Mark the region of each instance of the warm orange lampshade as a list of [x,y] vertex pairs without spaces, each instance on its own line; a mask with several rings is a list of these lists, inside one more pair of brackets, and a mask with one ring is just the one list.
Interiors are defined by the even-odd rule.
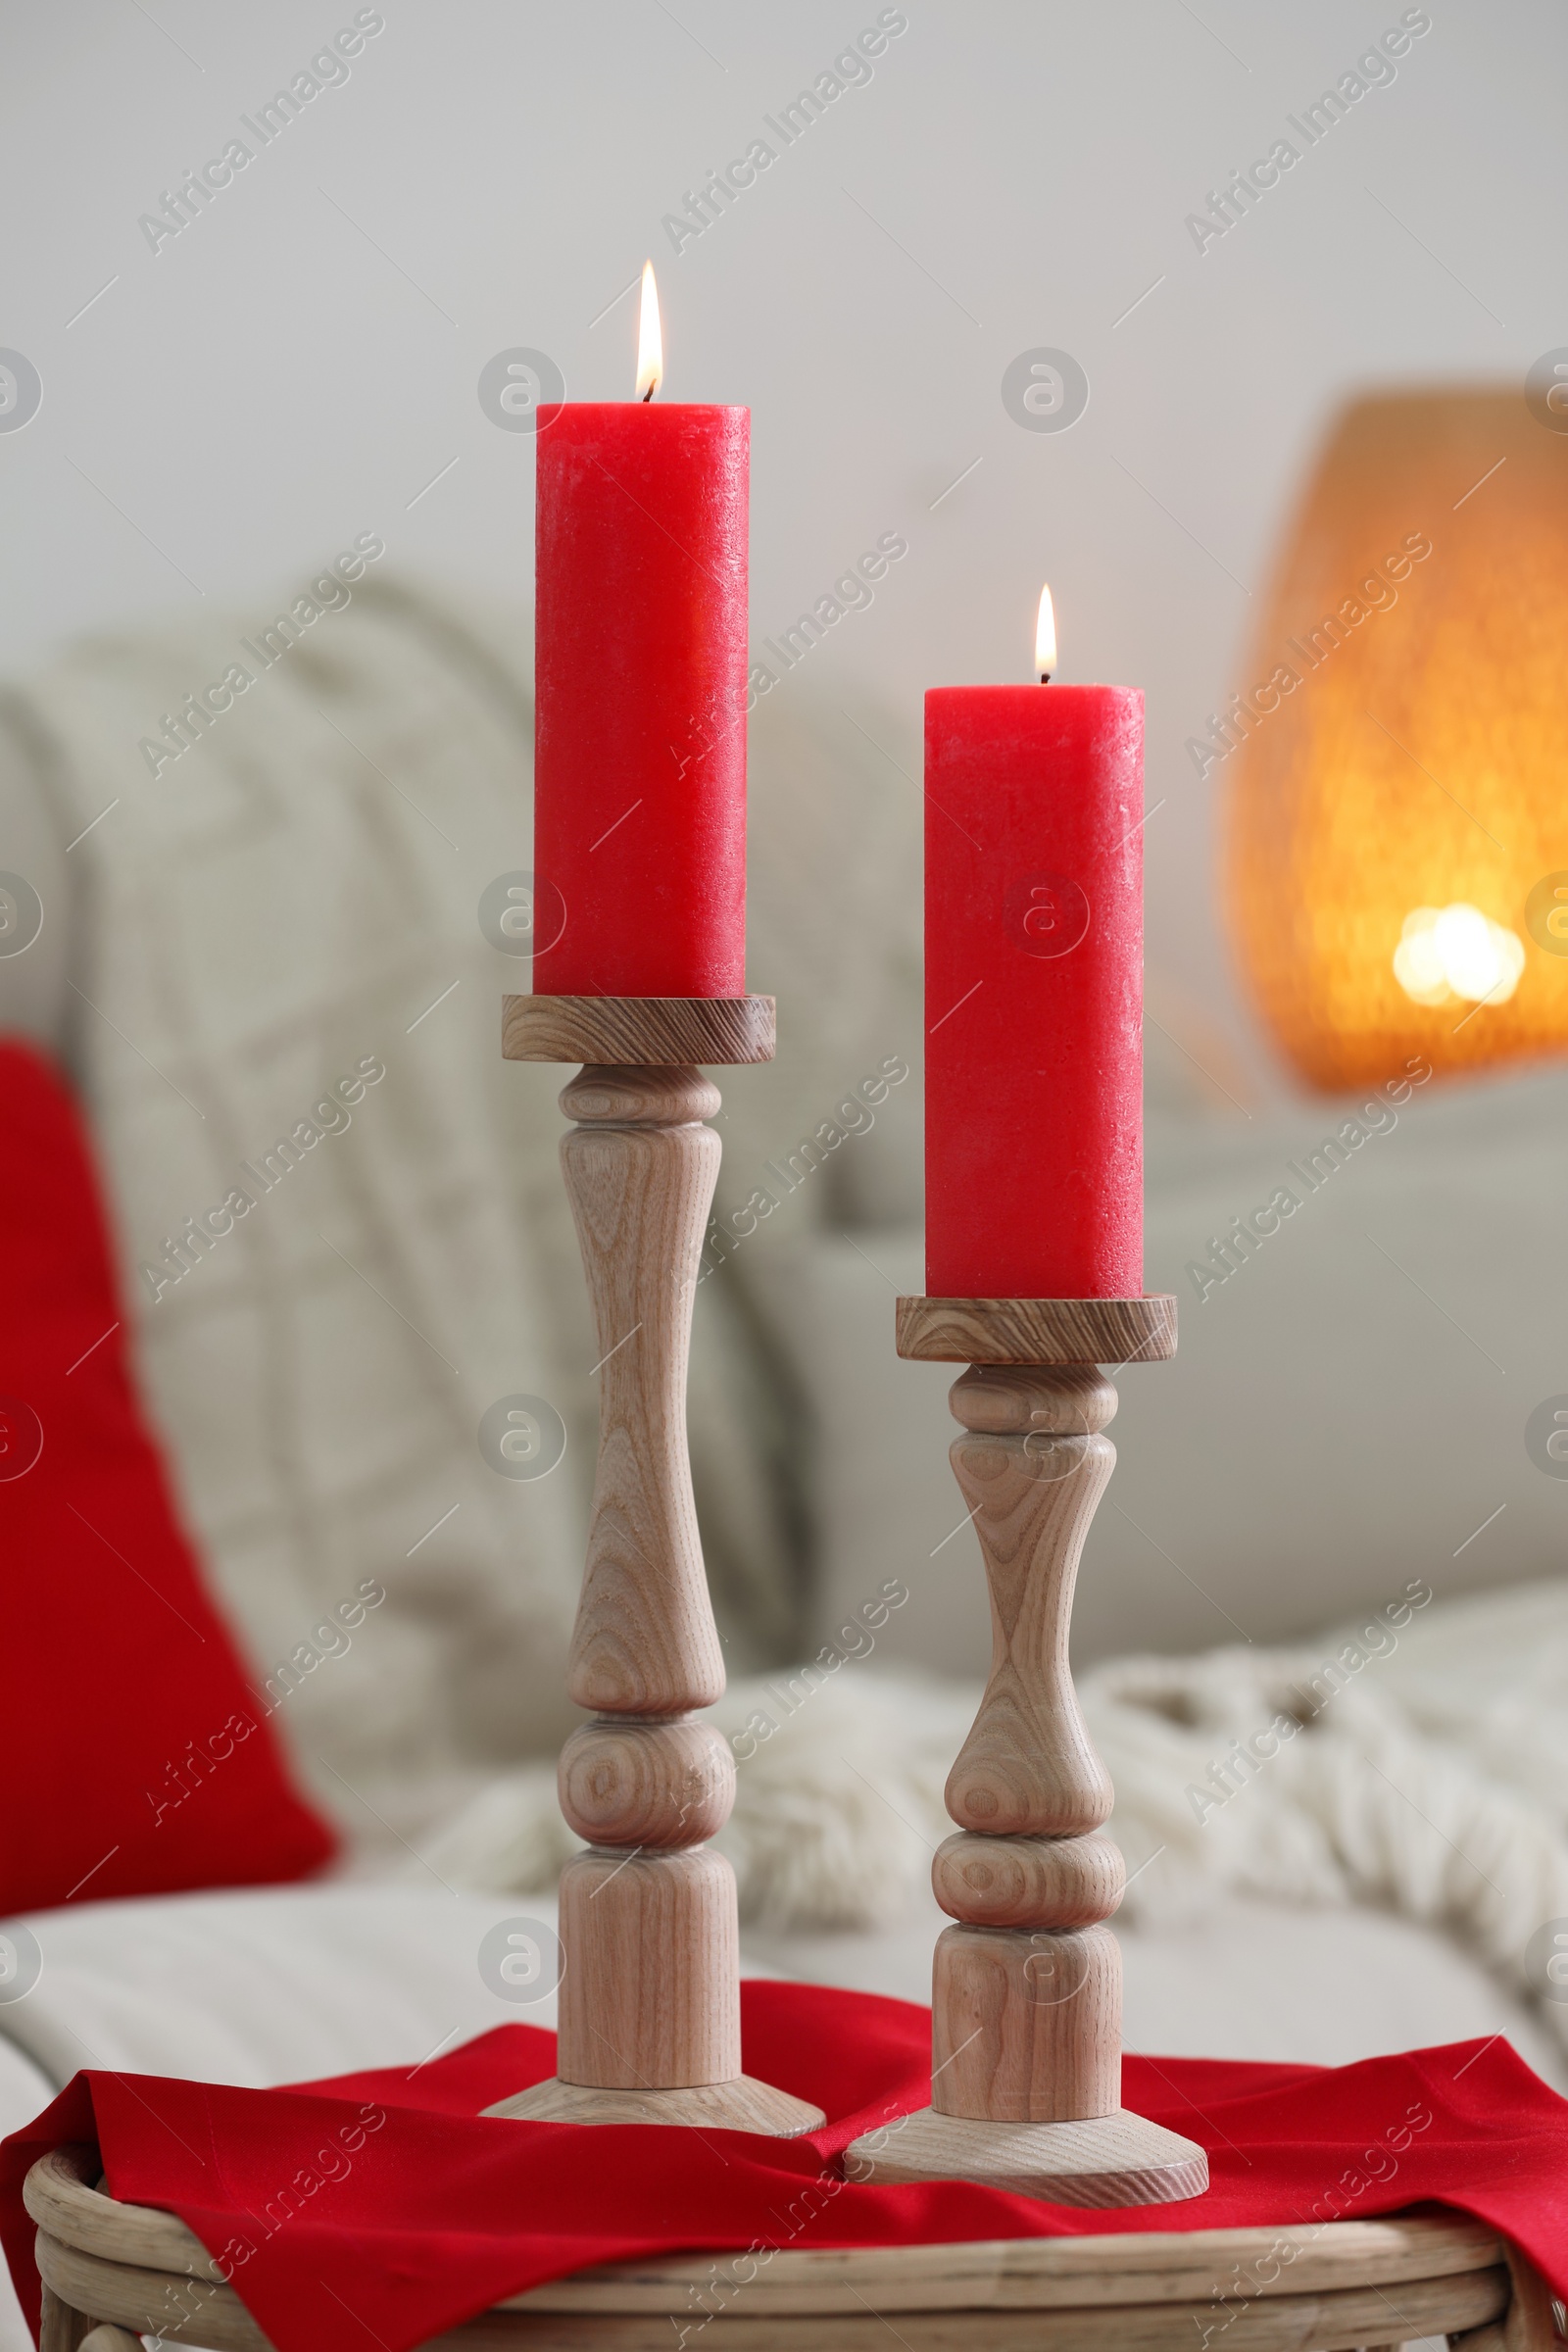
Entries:
[[1292,530],[1248,671],[1249,691],[1229,710],[1193,757],[1228,784],[1228,888],[1233,930],[1264,1013],[1291,1060],[1326,1091],[1382,1080],[1421,1054],[1441,1072],[1568,1051],[1568,437],[1536,420],[1520,390],[1377,396],[1351,404],[1333,430]]

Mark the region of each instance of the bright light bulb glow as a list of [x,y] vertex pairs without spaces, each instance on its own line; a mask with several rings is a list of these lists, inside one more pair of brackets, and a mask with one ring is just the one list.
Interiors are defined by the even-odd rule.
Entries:
[[1048,677],[1054,673],[1057,665],[1057,647],[1053,601],[1050,589],[1047,585],[1042,590],[1038,611],[1035,649],[1035,669],[1038,676]]
[[651,398],[661,387],[663,371],[662,329],[655,277],[651,261],[645,261],[641,283],[638,355],[635,395],[638,400]]
[[1460,901],[1441,909],[1421,906],[1406,915],[1393,960],[1395,975],[1406,995],[1417,1004],[1437,1006],[1457,1003],[1500,1004],[1513,996],[1525,964],[1525,947],[1517,934],[1490,919],[1478,906]]

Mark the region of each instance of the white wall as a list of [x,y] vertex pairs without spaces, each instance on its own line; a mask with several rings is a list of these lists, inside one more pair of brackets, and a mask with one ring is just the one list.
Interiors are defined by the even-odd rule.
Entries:
[[[85,0],[68,10],[8,10],[0,175],[9,233],[0,342],[25,352],[45,381],[37,418],[0,441],[0,630],[12,669],[71,633],[216,601],[258,610],[361,528],[380,530],[397,564],[518,597],[530,584],[532,441],[495,429],[475,399],[483,362],[512,344],[550,352],[575,396],[620,397],[630,386],[631,301],[602,313],[650,252],[662,271],[672,397],[748,401],[754,410],[754,634],[786,624],[880,530],[905,530],[911,557],[813,659],[818,683],[855,681],[902,715],[901,757],[912,760],[924,684],[1024,674],[1028,618],[1043,574],[1056,587],[1066,676],[1141,681],[1150,693],[1150,964],[1257,1052],[1232,995],[1214,905],[1213,810],[1181,747],[1233,680],[1287,501],[1328,411],[1349,387],[1414,377],[1514,380],[1560,340],[1566,19],[1545,0],[1433,0],[1433,29],[1240,226],[1200,256],[1183,219],[1401,15],[1398,6],[1320,0],[1310,9],[1148,0],[1097,7],[908,0],[908,29],[724,218],[676,256],[660,222],[707,169],[733,156],[878,13],[874,0],[760,5],[386,0],[384,31],[189,227],[153,254],[137,221],[355,16],[347,0],[275,0],[265,11],[204,0]],[[998,393],[1006,363],[1040,344],[1073,352],[1093,386],[1087,415],[1065,434],[1021,431]]]

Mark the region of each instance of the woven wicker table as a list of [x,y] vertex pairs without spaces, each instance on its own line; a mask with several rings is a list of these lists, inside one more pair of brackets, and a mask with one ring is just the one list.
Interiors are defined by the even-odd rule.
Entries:
[[[712,2352],[1346,2352],[1446,2334],[1472,2352],[1549,2352],[1556,2339],[1550,2295],[1539,2276],[1487,2228],[1461,2217],[1422,2216],[1301,2228],[1140,2233],[871,2249],[775,2252],[770,2259],[686,2255],[591,2270],[515,2297],[434,2341],[452,2352],[673,2352],[698,2343]],[[96,2150],[69,2146],[40,2159],[24,2183],[45,2291],[41,2352],[137,2352],[137,2334],[236,2352],[271,2352],[268,2339],[194,2235],[172,2217],[101,2194]],[[345,2311],[345,2346],[364,2340]]]

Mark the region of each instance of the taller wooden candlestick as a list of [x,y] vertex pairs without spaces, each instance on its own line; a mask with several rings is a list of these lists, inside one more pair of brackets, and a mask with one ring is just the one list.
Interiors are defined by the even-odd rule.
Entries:
[[599,1451],[585,1572],[568,1669],[568,1695],[594,1715],[566,1740],[558,1775],[564,1815],[588,1844],[562,1872],[558,2076],[485,2110],[490,2115],[576,2123],[660,2122],[796,2135],[823,2123],[822,2112],[741,2072],[736,1880],[729,1862],[706,1842],[726,1821],[735,1795],[735,1761],[725,1739],[696,1713],[721,1696],[726,1681],[703,1565],[689,1465],[684,1404],[693,1298],[721,1145],[705,1121],[720,1108],[719,1093],[698,1064],[767,1061],[774,1049],[773,1000],[506,998],[502,1052],[510,1059],[583,1061],[560,1102],[576,1126],[561,1148],[596,1325],[601,1386]]
[[1114,1796],[1075,1699],[1067,1655],[1071,1600],[1083,1540],[1116,1458],[1104,1429],[1116,1410],[1117,1394],[1098,1365],[1170,1356],[1175,1348],[1175,1300],[1151,1298],[1042,1300],[900,1298],[897,1346],[902,1356],[970,1363],[949,1399],[963,1430],[950,1455],[985,1557],[993,1623],[993,1665],[979,1714],[947,1783],[947,1807],[958,1830],[938,1851],[932,1877],[937,1899],[956,1921],[938,1939],[934,1963],[932,2104],[845,2151],[851,2177],[883,2181],[964,2179],[1065,2204],[1110,2206],[1187,2198],[1207,2188],[1207,2157],[1198,2144],[1120,2108],[1120,1947],[1104,1923],[1125,1886],[1121,1854],[1101,1833]]

